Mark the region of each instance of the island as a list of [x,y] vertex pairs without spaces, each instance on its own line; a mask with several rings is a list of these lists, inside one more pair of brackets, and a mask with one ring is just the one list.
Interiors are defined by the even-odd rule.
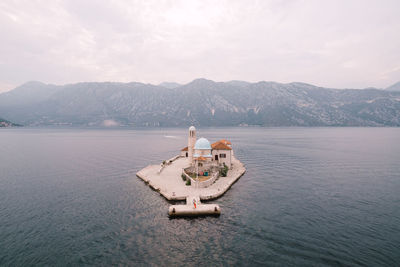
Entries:
[[178,155],[170,159],[164,161],[159,165],[149,165],[135,174],[152,188],[157,191],[169,201],[177,201],[186,200],[186,205],[170,205],[168,213],[171,216],[187,216],[210,215],[218,215],[222,212],[218,204],[205,204],[200,201],[203,201],[215,199],[221,196],[244,174],[246,170],[244,166],[234,155],[232,144],[229,140],[222,139],[211,144],[206,138],[196,138],[196,130],[194,126],[190,126],[188,136],[188,145],[182,149]]

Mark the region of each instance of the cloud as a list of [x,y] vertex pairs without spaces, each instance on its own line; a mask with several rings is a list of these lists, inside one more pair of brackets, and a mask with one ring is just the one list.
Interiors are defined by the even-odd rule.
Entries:
[[0,6],[0,33],[2,37],[0,44],[0,91],[4,91],[30,80],[39,80],[44,82],[60,84],[82,81],[137,81],[155,83],[165,81],[188,82],[201,76],[219,81],[238,79],[251,81],[270,80],[281,82],[301,81],[329,87],[347,88],[351,87],[360,88],[372,86],[385,87],[400,80],[399,71],[389,71],[397,68],[400,61],[400,18],[397,14],[400,5],[398,1],[240,1],[183,1],[60,1],[1,1]]

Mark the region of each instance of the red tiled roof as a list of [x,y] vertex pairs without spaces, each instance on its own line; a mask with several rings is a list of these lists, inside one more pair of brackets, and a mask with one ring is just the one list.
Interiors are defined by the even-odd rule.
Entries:
[[206,161],[206,158],[201,156],[197,158],[197,160],[202,161]]
[[227,145],[231,145],[231,142],[225,139],[222,139],[218,141],[221,142]]
[[186,148],[181,149],[181,151],[188,151],[188,147],[184,147]]
[[225,140],[223,139],[221,140],[216,142],[211,145],[212,147],[212,149],[219,150],[231,150],[233,149],[226,144],[229,142],[230,145],[230,142]]

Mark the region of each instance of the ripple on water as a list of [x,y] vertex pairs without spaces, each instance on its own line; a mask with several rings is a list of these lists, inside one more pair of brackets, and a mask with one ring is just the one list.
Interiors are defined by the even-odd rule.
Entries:
[[223,197],[215,201],[223,209],[220,217],[170,219],[167,215],[169,203],[135,176],[136,172],[150,163],[156,164],[173,156],[186,142],[185,130],[176,129],[156,130],[141,130],[17,129],[0,133],[0,266],[48,265],[150,265],[209,266],[211,261],[214,265],[355,266],[395,266],[400,260],[400,228],[399,166],[400,145],[397,141],[400,129],[336,128],[235,128],[231,129],[201,129],[201,134],[212,140],[227,138],[233,141],[235,153],[246,165],[247,172]]

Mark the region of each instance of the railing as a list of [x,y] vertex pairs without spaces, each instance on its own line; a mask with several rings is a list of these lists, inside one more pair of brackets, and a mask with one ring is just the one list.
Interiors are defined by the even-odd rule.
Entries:
[[168,165],[172,163],[174,161],[183,156],[180,155],[178,155],[174,157],[167,160],[166,163]]
[[183,156],[180,155],[178,155],[174,157],[167,160],[162,163],[161,163],[159,171],[158,169],[158,174],[160,174],[165,167],[171,164],[173,163],[171,162],[173,162],[179,158]]
[[158,174],[160,174],[165,167],[167,165],[165,165],[162,163],[161,163],[159,171],[158,169]]
[[219,174],[220,173],[216,172],[210,177],[212,178],[210,178],[205,181],[199,182],[199,186],[200,188],[204,188],[209,186],[213,184],[219,176]]
[[182,173],[185,175],[186,179],[190,179],[191,183],[191,186],[193,186],[196,188],[205,188],[211,185],[216,181],[219,176],[219,172],[215,172],[210,178],[205,181],[200,181],[196,180],[187,174],[184,169],[182,169]]
[[195,180],[186,173],[184,169],[182,169],[182,173],[186,178],[186,180],[190,180],[191,181],[191,185],[196,185],[197,183],[197,181]]

